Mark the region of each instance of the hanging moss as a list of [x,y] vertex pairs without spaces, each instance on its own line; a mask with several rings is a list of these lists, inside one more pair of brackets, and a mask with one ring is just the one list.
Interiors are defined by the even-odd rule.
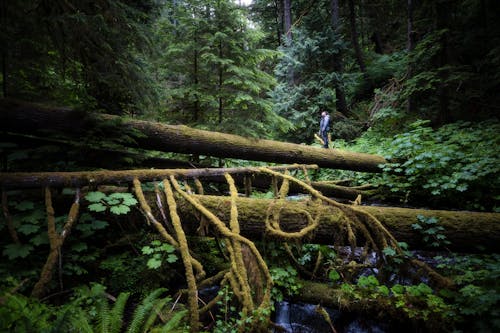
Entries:
[[52,203],[51,189],[47,186],[45,189],[45,201],[47,217],[48,234],[50,249],[46,262],[43,267],[38,281],[35,285],[32,291],[32,297],[41,298],[45,293],[46,286],[50,281],[52,277],[54,268],[60,255],[60,250],[66,238],[69,234],[72,228],[73,224],[77,221],[77,217],[79,212],[79,206],[80,193],[79,188],[76,192],[75,199],[69,211],[67,219],[60,235],[56,230],[54,209]]

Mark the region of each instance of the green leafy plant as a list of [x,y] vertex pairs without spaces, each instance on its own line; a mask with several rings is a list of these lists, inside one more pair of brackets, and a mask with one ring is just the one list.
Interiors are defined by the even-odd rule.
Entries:
[[89,211],[100,212],[104,212],[108,210],[113,214],[119,215],[126,214],[130,211],[130,207],[136,205],[138,202],[131,193],[114,193],[107,195],[101,192],[89,192],[84,198],[91,203],[88,207]]
[[174,253],[176,249],[171,245],[167,243],[163,243],[158,240],[152,240],[150,245],[142,247],[141,252],[146,255],[150,257],[147,262],[147,266],[151,269],[157,269],[161,267],[164,260],[169,263],[173,263],[178,260],[178,256]]
[[271,295],[273,300],[278,302],[283,301],[285,296],[292,296],[298,294],[302,286],[298,280],[298,274],[296,270],[292,266],[288,265],[285,267],[271,267],[270,272],[273,282],[273,287],[271,291]]
[[426,217],[422,215],[417,215],[417,223],[412,224],[412,228],[420,233],[422,237],[423,242],[427,245],[435,248],[445,246],[450,244],[446,237],[442,232],[444,231],[444,227],[438,225],[439,219],[435,217]]

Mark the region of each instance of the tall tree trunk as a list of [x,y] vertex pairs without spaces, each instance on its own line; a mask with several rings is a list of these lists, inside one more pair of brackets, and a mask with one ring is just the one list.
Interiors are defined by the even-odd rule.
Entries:
[[128,133],[141,132],[144,136],[135,138],[134,147],[153,150],[193,154],[199,154],[216,157],[225,157],[281,163],[292,163],[315,164],[322,167],[374,172],[381,172],[379,165],[387,162],[382,156],[350,152],[337,149],[325,149],[302,145],[243,137],[235,135],[193,129],[186,126],[170,125],[154,122],[135,120],[123,120],[118,123],[119,118],[111,115],[98,114],[85,116],[82,112],[66,109],[51,109],[32,104],[9,100],[0,100],[0,131],[23,133],[33,135],[40,130],[51,130],[78,140],[85,136],[87,132],[93,129],[96,123],[107,122],[110,127],[117,126],[117,131]]
[[[289,47],[291,47],[292,41],[292,19],[291,4],[291,0],[284,0],[283,5],[284,27],[286,43],[285,44]],[[288,82],[291,87],[295,84],[295,77],[294,68],[291,66],[289,66],[287,76],[288,74]]]
[[[448,79],[449,74],[447,70],[440,70],[440,81],[437,92],[439,103],[439,109],[438,122],[441,124],[445,124],[450,121],[449,98],[449,87],[445,81]],[[449,22],[451,17],[450,8],[450,0],[446,0],[444,1],[435,1],[436,17],[436,29],[439,30],[447,29],[449,26]],[[449,32],[445,32],[441,36],[440,42],[441,46],[437,61],[437,68],[441,68],[449,64],[450,59],[449,56],[449,48],[448,44]]]
[[[218,64],[218,89],[219,93],[218,102],[218,123],[221,124],[223,119],[223,99],[222,95],[223,89],[223,71],[222,64]],[[223,54],[222,45],[222,41],[219,41],[219,59],[222,59]]]
[[[348,112],[347,104],[345,94],[340,82],[335,83],[336,101],[336,107],[339,112],[347,116]],[[335,31],[337,36],[341,36],[340,32],[339,5],[338,0],[331,0],[331,22],[333,31]],[[342,56],[340,52],[333,56],[333,68],[340,76],[343,72]]]
[[[414,0],[407,0],[407,47],[408,55],[410,55],[413,50],[415,46],[415,34],[413,30],[414,20]],[[410,94],[407,100],[407,110],[409,114],[413,114],[415,109],[414,100],[412,95]],[[410,62],[407,69],[407,79],[411,78],[413,74],[413,68]]]
[[284,0],[283,4],[284,18],[284,27],[285,35],[289,43],[292,39],[292,35],[291,31],[292,25],[291,2],[291,0]]
[[276,32],[277,42],[277,46],[281,46],[282,44],[281,36],[282,34],[280,20],[281,15],[280,4],[279,0],[274,0],[273,3],[274,3],[275,15],[275,22]]
[[353,46],[355,50],[356,59],[359,67],[365,78],[367,78],[366,66],[364,62],[361,48],[359,44],[359,39],[357,30],[356,25],[356,14],[355,9],[354,0],[348,0],[349,12],[349,17],[351,32],[351,38]]
[[194,41],[195,43],[194,52],[193,67],[194,65],[193,71],[195,88],[197,92],[196,93],[194,104],[194,109],[193,120],[194,122],[198,122],[199,118],[200,108],[198,95],[199,75],[199,69],[198,60],[199,62],[198,40],[197,31],[195,31]]
[[374,49],[375,53],[379,54],[383,54],[384,52],[383,44],[380,32],[378,29],[379,24],[378,21],[378,14],[376,8],[374,8],[374,4],[370,0],[366,6],[367,14],[368,14],[371,30],[370,40],[374,43]]
[[[7,33],[3,33],[5,34],[4,46],[3,44],[1,54],[2,60],[1,64],[2,68],[2,89],[3,97],[6,98],[7,96],[7,84],[8,80],[7,73],[7,66],[8,46],[8,42]],[[6,20],[7,16],[6,10],[7,10],[6,6],[7,0],[0,0],[0,23],[1,29],[7,29],[7,24]]]

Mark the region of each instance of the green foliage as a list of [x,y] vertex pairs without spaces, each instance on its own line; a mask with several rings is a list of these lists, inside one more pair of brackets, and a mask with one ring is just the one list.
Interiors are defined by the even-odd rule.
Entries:
[[444,126],[435,131],[428,127],[426,122],[421,121],[412,124],[409,132],[395,136],[385,155],[391,162],[383,166],[386,172],[382,179],[393,192],[420,197],[428,196],[462,204],[467,208],[490,209],[497,205],[498,201],[493,195],[500,187],[497,175],[500,173],[500,164],[497,157],[496,148],[500,143],[497,134],[500,130],[500,123],[493,121],[475,124],[461,122]]
[[[0,261],[0,276],[13,276],[19,279],[30,278],[33,284],[39,275],[39,271],[46,259],[49,249],[49,242],[47,234],[47,222],[45,207],[39,202],[24,200],[17,200],[18,196],[22,197],[22,193],[10,192],[8,201],[10,217],[18,236],[20,242],[16,243],[11,239],[5,229],[6,222],[2,220],[0,224],[0,230],[4,230],[1,242],[2,255],[7,259]],[[88,274],[88,267],[99,257],[101,249],[99,245],[94,243],[96,234],[106,229],[109,223],[93,218],[89,213],[84,213],[79,216],[79,220],[74,226],[72,232],[73,237],[67,237],[61,259],[60,274],[74,277]],[[67,219],[67,215],[60,215],[55,217],[56,232],[60,233]]]
[[87,201],[92,203],[88,206],[89,211],[100,212],[104,212],[109,209],[110,213],[118,215],[130,213],[130,207],[135,205],[138,203],[131,193],[114,193],[107,195],[101,192],[89,192],[85,197]]
[[499,203],[498,190],[500,186],[500,165],[496,150],[500,143],[497,133],[500,132],[500,124],[495,120],[479,123],[459,122],[436,129],[429,127],[428,121],[417,121],[408,126],[408,130],[389,139],[379,132],[369,131],[356,141],[355,145],[348,145],[341,142],[336,142],[341,148],[345,147],[350,150],[368,152],[383,155],[390,162],[382,166],[384,172],[381,175],[331,171],[321,173],[321,177],[351,178],[361,183],[373,183],[388,191],[384,195],[390,198],[398,197],[401,201],[415,205],[425,205],[433,207],[454,207],[464,209],[487,210],[498,210]]
[[270,268],[270,272],[273,282],[273,288],[271,291],[271,295],[273,300],[279,302],[283,300],[285,296],[292,296],[298,294],[302,286],[298,280],[298,274],[296,269],[289,265],[283,268],[281,267],[274,267]]
[[360,276],[356,285],[346,284],[341,285],[341,290],[347,295],[356,300],[364,300],[369,299],[378,303],[384,307],[398,309],[410,319],[426,320],[433,320],[426,324],[431,327],[436,323],[444,324],[440,321],[448,322],[453,316],[453,307],[445,302],[443,298],[439,296],[426,283],[420,283],[417,285],[405,285],[396,284],[389,288],[385,285],[381,285],[377,278],[374,275]]
[[500,278],[500,257],[497,253],[490,255],[470,255],[466,256],[460,255],[455,255],[447,257],[439,256],[433,258],[439,262],[438,267],[447,274],[453,276],[454,281],[457,285],[456,289],[443,291],[442,294],[453,306],[458,320],[469,323],[470,331],[495,331],[500,329],[500,313],[498,310],[498,303],[500,300],[500,288],[498,284],[498,278]]
[[[48,333],[65,332],[90,332],[115,333],[125,331],[130,333],[139,332],[181,332],[186,329],[183,319],[188,311],[182,310],[163,314],[164,307],[172,299],[168,296],[160,296],[165,292],[164,288],[153,290],[137,305],[130,320],[125,319],[125,310],[130,293],[122,292],[110,303],[111,296],[106,293],[106,287],[100,284],[94,283],[89,287],[85,286],[76,289],[70,301],[60,306],[51,306],[21,295],[5,292],[4,285],[0,290],[3,304],[0,308],[0,330],[12,332],[44,332]],[[158,321],[158,316],[162,314],[163,322]],[[126,322],[127,326],[123,327]]]
[[150,57],[149,31],[148,20],[153,17],[155,5],[153,1],[148,1],[139,5],[133,1],[103,0],[94,3],[77,1],[57,1],[52,2],[50,6],[33,6],[30,1],[13,1],[5,4],[2,11],[3,23],[7,30],[0,35],[1,44],[6,46],[3,54],[5,75],[0,77],[6,88],[7,96],[28,100],[38,100],[53,101],[60,104],[91,108],[103,108],[112,113],[136,112],[154,103],[156,97],[152,79],[148,75],[147,61]]
[[439,219],[435,217],[426,217],[422,215],[417,215],[417,223],[412,224],[412,229],[417,231],[421,234],[423,242],[431,247],[435,248],[445,246],[451,243],[445,238],[447,237],[443,234],[444,228],[438,225]]
[[351,83],[350,78],[332,70],[331,57],[346,47],[339,35],[330,29],[320,32],[312,32],[301,29],[293,29],[294,41],[281,47],[282,55],[274,73],[280,80],[271,95],[274,102],[274,109],[276,113],[287,119],[294,125],[283,137],[296,143],[311,142],[314,134],[318,131],[320,110],[333,111],[335,108],[336,97],[334,88],[336,85],[347,86]]
[[169,263],[175,263],[178,259],[177,255],[173,253],[176,250],[173,246],[167,243],[163,243],[158,240],[154,240],[150,242],[150,246],[146,246],[142,247],[142,253],[150,257],[147,262],[148,268],[153,269],[159,269],[162,265],[162,261],[164,260]]
[[224,286],[218,293],[223,298],[217,303],[219,307],[219,311],[216,316],[215,325],[213,329],[213,333],[222,333],[251,332],[256,322],[262,322],[268,318],[270,313],[270,309],[258,309],[249,314],[244,315],[240,310],[240,313],[234,303],[235,296],[228,286]]
[[274,58],[275,52],[257,47],[264,36],[257,27],[249,24],[245,17],[245,10],[232,1],[204,1],[191,0],[182,2],[166,3],[165,14],[156,24],[156,37],[164,49],[157,68],[157,74],[169,89],[164,91],[165,109],[164,117],[170,121],[191,124],[201,128],[236,133],[247,136],[257,136],[270,135],[275,131],[289,126],[288,122],[272,113],[272,105],[266,96],[275,83],[274,77],[264,70],[264,66]]

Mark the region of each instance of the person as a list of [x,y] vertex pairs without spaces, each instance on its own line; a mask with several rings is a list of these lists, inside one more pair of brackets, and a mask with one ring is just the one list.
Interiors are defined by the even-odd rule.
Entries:
[[324,111],[321,113],[321,117],[319,133],[324,143],[323,147],[328,149],[329,145],[328,134],[330,130],[330,117],[328,113],[329,112]]

